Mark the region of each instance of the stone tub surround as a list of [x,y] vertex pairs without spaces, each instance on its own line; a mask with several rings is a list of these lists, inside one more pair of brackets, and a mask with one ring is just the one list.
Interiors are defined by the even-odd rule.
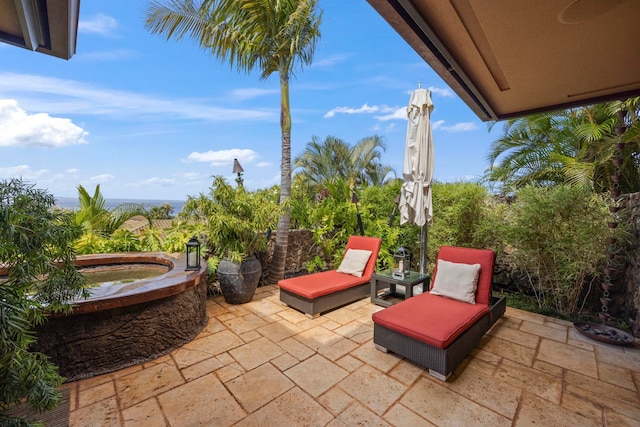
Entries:
[[124,253],[80,256],[76,265],[83,266],[130,264],[152,264],[165,266],[170,270],[162,275],[125,284],[105,285],[89,290],[93,293],[90,298],[77,301],[69,315],[52,314],[45,324],[37,328],[38,340],[33,349],[47,355],[60,369],[60,374],[70,381],[107,373],[157,358],[191,341],[207,325],[206,300],[207,266],[205,262],[199,271],[185,271],[185,254],[180,254],[173,256],[162,253]]
[[177,294],[197,285],[202,281],[206,281],[207,265],[203,262],[199,271],[185,271],[186,265],[185,254],[170,255],[162,252],[131,252],[129,253],[114,253],[85,255],[77,256],[76,265],[81,268],[101,266],[105,267],[126,264],[145,264],[163,266],[169,269],[166,274],[147,279],[143,279],[130,283],[102,286],[90,289],[91,297],[87,299],[81,299],[75,302],[74,309],[74,314],[78,314],[127,306],[168,297]]
[[65,384],[71,393],[70,426],[170,426],[203,425],[230,426],[281,425],[326,426],[355,425],[398,426],[467,425],[508,426],[520,425],[640,426],[640,342],[628,347],[617,347],[590,340],[577,332],[571,323],[510,308],[446,383],[433,378],[425,370],[394,355],[376,351],[373,345],[371,314],[383,308],[370,303],[367,298],[310,320],[300,312],[280,305],[277,286],[259,287],[252,302],[237,306],[226,304],[221,296],[207,299],[208,323],[195,339],[159,358],[107,374]]

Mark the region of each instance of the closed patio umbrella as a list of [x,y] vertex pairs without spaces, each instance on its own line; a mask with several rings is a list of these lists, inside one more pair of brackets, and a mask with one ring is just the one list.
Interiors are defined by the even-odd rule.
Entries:
[[401,224],[408,223],[421,226],[421,244],[420,273],[424,275],[426,267],[426,225],[432,223],[432,199],[431,184],[434,168],[434,151],[430,117],[430,114],[434,107],[428,90],[420,88],[412,92],[407,109],[408,120],[403,169],[403,183],[401,191],[399,206]]

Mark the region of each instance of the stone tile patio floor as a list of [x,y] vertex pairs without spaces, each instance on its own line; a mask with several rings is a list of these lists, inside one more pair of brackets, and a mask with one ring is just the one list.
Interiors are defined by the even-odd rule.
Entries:
[[576,332],[571,323],[510,308],[447,383],[434,379],[423,369],[394,355],[380,352],[373,346],[371,313],[381,309],[365,299],[312,319],[279,303],[277,286],[259,287],[253,302],[236,306],[226,304],[222,297],[210,298],[207,303],[209,322],[197,338],[180,348],[153,361],[104,375],[66,384],[71,390],[70,426],[388,426],[513,426],[640,426],[640,339],[631,347],[617,347],[592,341]]

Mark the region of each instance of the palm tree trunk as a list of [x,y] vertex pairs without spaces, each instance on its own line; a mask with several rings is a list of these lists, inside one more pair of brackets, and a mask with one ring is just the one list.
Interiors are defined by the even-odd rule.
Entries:
[[[289,75],[282,68],[280,72],[281,110],[281,132],[282,136],[281,143],[282,156],[281,163],[281,186],[280,201],[281,205],[290,196],[291,190],[291,124],[289,90]],[[268,283],[275,284],[284,278],[288,246],[288,238],[290,222],[290,211],[286,207],[278,220],[274,252],[269,270]]]

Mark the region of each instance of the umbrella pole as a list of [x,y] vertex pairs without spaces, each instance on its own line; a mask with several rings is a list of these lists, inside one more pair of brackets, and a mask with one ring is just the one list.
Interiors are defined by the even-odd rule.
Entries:
[[427,226],[425,223],[421,228],[421,242],[420,265],[420,274],[423,275],[425,274],[427,261],[427,250],[426,246],[427,242]]

